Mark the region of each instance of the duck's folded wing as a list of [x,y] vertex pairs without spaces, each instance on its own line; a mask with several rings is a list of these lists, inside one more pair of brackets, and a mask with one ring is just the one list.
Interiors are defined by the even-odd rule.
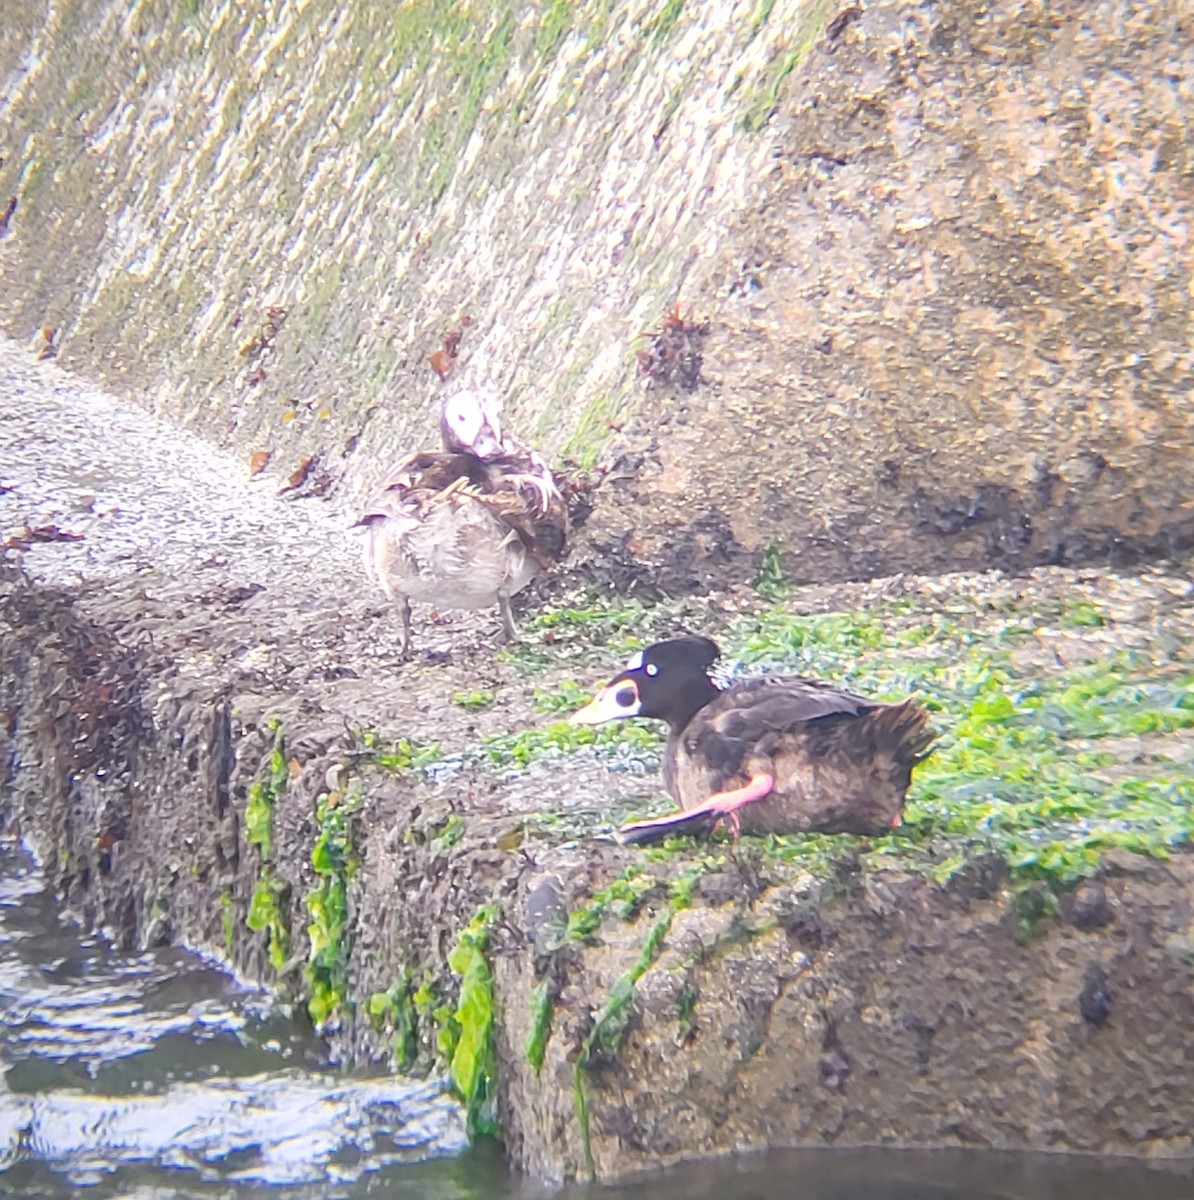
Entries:
[[566,546],[568,531],[568,519],[566,506],[558,493],[551,495],[547,509],[541,509],[537,499],[529,499],[523,490],[517,487],[503,487],[476,494],[477,498],[514,531],[541,566],[548,566],[562,558]]
[[424,451],[411,455],[396,467],[386,478],[381,488],[381,492],[393,491],[425,490],[431,492],[442,491],[461,480],[471,484],[480,482],[482,474],[476,461],[471,455],[443,452]]
[[853,715],[882,706],[874,701],[821,681],[796,677],[761,677],[739,681],[702,709],[683,739],[688,746],[695,737],[704,742],[713,739],[744,748],[770,735],[787,733],[811,721],[834,715]]

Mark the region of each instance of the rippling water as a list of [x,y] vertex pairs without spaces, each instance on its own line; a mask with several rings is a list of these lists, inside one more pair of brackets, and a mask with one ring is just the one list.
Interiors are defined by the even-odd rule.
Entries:
[[[495,1151],[466,1150],[461,1113],[439,1083],[380,1077],[349,1077],[324,1068],[320,1048],[259,991],[245,987],[201,959],[174,949],[124,955],[63,925],[32,861],[12,844],[0,848],[0,1196],[54,1200],[82,1194],[96,1199],[165,1200],[178,1197],[287,1200],[367,1197],[391,1200],[544,1200],[550,1190],[509,1176]],[[986,1200],[1185,1200],[1194,1195],[1194,1163],[1144,1164],[1034,1155],[873,1151],[797,1151],[696,1165],[616,1187],[576,1188],[557,1194],[561,1200]]]
[[[321,1068],[319,1048],[261,992],[245,987],[197,957],[174,949],[124,955],[63,925],[33,863],[12,846],[0,847],[0,1053],[4,1070],[0,1096],[0,1192],[25,1196],[66,1196],[84,1184],[105,1195],[153,1194],[155,1189],[232,1196],[256,1194],[265,1184],[273,1189],[362,1194],[397,1167],[456,1157],[467,1148],[460,1111],[439,1082],[347,1077]],[[403,1192],[413,1196],[468,1195],[453,1161]]]

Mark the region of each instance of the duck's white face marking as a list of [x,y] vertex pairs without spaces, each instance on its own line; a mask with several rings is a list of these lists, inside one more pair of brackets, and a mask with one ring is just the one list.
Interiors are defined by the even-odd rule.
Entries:
[[570,724],[595,725],[608,721],[638,715],[641,706],[637,688],[633,681],[624,680],[600,690],[586,706],[575,713],[569,719]]
[[627,662],[625,670],[630,671],[634,671],[640,669],[643,665],[644,657],[643,652],[639,651]]
[[501,446],[501,427],[496,405],[478,391],[468,390],[453,395],[445,401],[443,409],[443,421],[454,443],[458,448],[471,451],[482,458],[500,452]]

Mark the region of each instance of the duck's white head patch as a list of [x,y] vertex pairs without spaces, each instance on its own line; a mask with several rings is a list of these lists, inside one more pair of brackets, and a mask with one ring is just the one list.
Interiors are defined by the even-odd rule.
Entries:
[[634,671],[642,668],[644,659],[643,651],[639,651],[627,662],[625,670],[630,671]]
[[472,453],[484,459],[501,453],[500,405],[496,398],[475,389],[467,389],[446,398],[442,407],[441,421],[446,441],[450,449]]

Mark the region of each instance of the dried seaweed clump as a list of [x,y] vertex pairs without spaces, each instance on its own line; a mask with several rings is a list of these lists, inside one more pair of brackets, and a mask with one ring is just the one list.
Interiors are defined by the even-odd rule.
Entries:
[[701,373],[704,339],[709,331],[709,322],[695,322],[681,313],[680,304],[677,300],[669,310],[658,330],[647,330],[638,336],[648,339],[647,346],[637,351],[638,377],[646,380],[646,386],[673,385],[692,393],[703,381]]

